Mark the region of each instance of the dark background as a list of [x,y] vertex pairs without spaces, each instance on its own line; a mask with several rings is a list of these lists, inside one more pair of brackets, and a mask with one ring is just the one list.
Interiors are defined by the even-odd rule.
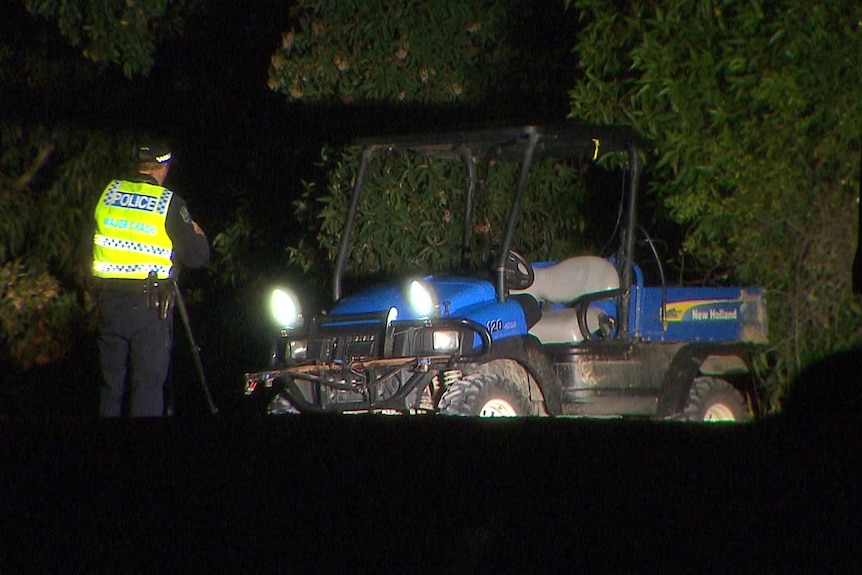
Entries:
[[[96,418],[98,382],[94,341],[82,341],[68,362],[15,375],[30,384],[35,393],[16,398],[18,417],[0,419],[0,563],[2,572],[237,570],[276,571],[513,572],[763,570],[770,572],[850,572],[859,561],[858,385],[847,381],[860,372],[862,354],[851,352],[812,367],[799,381],[781,416],[746,426],[708,426],[630,421],[539,420],[483,421],[442,418],[332,417],[258,417],[242,411],[241,371],[258,368],[266,349],[253,289],[220,291],[205,270],[184,277],[188,290],[211,290],[188,307],[220,415],[208,415],[189,349],[178,324],[173,379],[177,401],[177,417],[150,421],[101,421]],[[118,73],[107,72],[100,83],[64,86],[31,109],[52,109],[59,120],[154,133],[170,139],[177,159],[168,184],[187,199],[194,214],[211,237],[229,223],[234,209],[245,201],[256,205],[273,251],[259,255],[262,272],[279,263],[279,251],[293,232],[288,207],[324,142],[339,143],[364,135],[462,121],[526,118],[558,121],[566,115],[565,90],[571,82],[561,75],[559,96],[539,99],[515,86],[509,96],[477,109],[344,108],[290,104],[264,87],[269,56],[288,23],[279,1],[215,11],[188,24],[185,36],[162,47],[150,77],[130,82]],[[530,27],[565,37],[556,58],[569,58],[571,23],[545,18]],[[32,23],[16,4],[3,12],[6,26],[26,35]],[[540,35],[523,35],[533,50],[552,50]]]
[[220,417],[103,421],[81,418],[0,422],[0,557],[4,572],[173,572],[178,571],[488,573],[729,571],[736,572],[851,573],[858,567],[860,526],[858,388],[847,389],[847,375],[862,369],[862,356],[856,351],[817,365],[798,382],[782,416],[748,425],[707,425],[637,421],[526,418],[516,420],[428,417],[344,416]]

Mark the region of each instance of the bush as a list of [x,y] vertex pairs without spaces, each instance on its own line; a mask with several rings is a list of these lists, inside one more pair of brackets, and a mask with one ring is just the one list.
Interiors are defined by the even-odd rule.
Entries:
[[47,272],[37,273],[27,269],[17,260],[0,266],[0,333],[11,359],[25,372],[35,366],[44,365],[63,359],[75,338],[94,328],[93,320],[88,318],[94,306],[87,296],[80,298],[77,293],[63,289],[58,280]]

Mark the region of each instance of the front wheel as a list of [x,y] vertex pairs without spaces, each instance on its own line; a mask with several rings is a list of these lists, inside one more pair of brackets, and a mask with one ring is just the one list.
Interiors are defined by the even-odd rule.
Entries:
[[698,377],[694,379],[686,406],[683,411],[683,419],[690,421],[717,422],[727,421],[732,422],[746,422],[751,420],[751,414],[746,400],[742,393],[728,382],[720,378],[708,377]]
[[275,415],[296,414],[300,413],[287,398],[280,392],[275,395],[268,405],[266,411],[266,415]]
[[468,375],[451,385],[443,394],[438,405],[438,409],[441,414],[451,415],[493,417],[509,417],[531,415],[530,403],[516,383],[506,377],[489,374],[474,374]]

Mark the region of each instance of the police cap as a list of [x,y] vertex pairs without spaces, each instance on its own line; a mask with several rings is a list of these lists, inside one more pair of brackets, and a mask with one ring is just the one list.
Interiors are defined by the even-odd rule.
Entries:
[[169,162],[173,156],[167,146],[161,143],[151,143],[148,145],[142,145],[137,148],[135,156],[136,163],[140,164],[147,163],[152,163],[163,164]]

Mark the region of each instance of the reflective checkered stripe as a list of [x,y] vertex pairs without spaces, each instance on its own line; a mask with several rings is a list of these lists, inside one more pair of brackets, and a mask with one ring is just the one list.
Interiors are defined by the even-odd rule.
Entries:
[[114,180],[104,190],[95,212],[96,228],[93,250],[93,274],[97,277],[112,279],[145,279],[151,271],[155,271],[160,279],[168,278],[172,268],[173,245],[165,229],[165,221],[173,193],[165,188],[151,184]]
[[147,278],[150,271],[155,271],[158,278],[166,278],[170,276],[172,270],[172,266],[132,265],[124,265],[110,264],[102,262],[94,262],[93,272],[97,277],[119,279],[138,279]]
[[169,260],[172,256],[173,250],[168,248],[109,237],[101,235],[96,235],[94,241],[97,246],[119,250],[134,252],[161,257]]

